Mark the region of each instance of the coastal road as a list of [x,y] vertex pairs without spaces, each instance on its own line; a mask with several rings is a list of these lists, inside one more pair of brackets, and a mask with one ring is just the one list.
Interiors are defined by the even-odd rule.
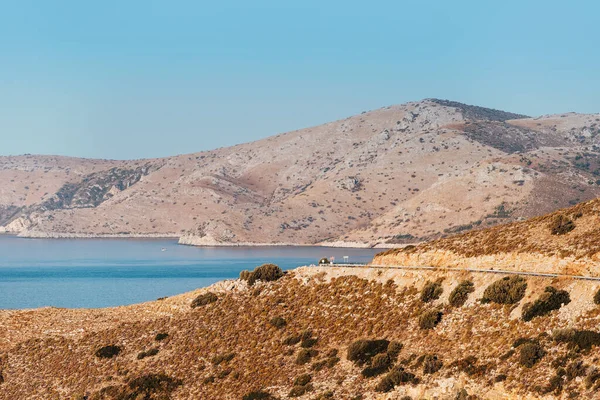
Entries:
[[468,272],[477,273],[485,273],[507,275],[505,274],[516,275],[531,276],[553,278],[567,278],[591,281],[600,281],[600,277],[576,275],[545,273],[541,273],[526,271],[514,271],[506,270],[484,269],[464,268],[444,267],[420,266],[406,266],[384,265],[349,263],[337,264],[321,264],[320,266],[340,267],[361,268],[390,269],[413,270],[426,270]]

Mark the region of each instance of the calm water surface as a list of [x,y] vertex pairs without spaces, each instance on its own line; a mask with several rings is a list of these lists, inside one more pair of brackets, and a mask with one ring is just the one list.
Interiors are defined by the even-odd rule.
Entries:
[[348,255],[350,262],[368,262],[378,250],[368,249],[340,249],[317,247],[252,247],[230,248],[201,248],[177,245],[176,240],[135,240],[88,239],[62,240],[26,239],[0,235],[0,309],[29,308],[46,306],[67,307],[102,307],[132,304],[181,293],[209,285],[220,280],[238,277],[241,270],[253,268],[263,263],[270,262],[277,264],[284,269],[288,269],[317,262],[319,258],[335,256],[339,260]]

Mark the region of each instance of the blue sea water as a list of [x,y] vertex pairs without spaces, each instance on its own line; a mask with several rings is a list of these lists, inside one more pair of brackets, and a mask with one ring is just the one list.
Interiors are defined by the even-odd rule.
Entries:
[[320,258],[333,256],[338,260],[347,255],[350,262],[368,262],[378,250],[370,249],[347,249],[316,247],[225,247],[203,248],[177,245],[176,240],[132,239],[62,239],[58,240],[26,239],[0,235],[0,309],[17,309],[49,306],[73,308],[106,307],[138,303],[181,293],[209,285],[220,280],[238,277],[240,272],[268,262],[277,264],[285,270],[317,262]]

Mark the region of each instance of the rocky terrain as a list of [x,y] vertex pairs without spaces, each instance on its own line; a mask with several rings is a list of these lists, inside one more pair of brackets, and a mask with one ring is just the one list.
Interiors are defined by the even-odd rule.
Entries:
[[379,109],[320,126],[289,132],[243,145],[161,159],[126,161],[93,160],[31,155],[0,158],[0,231],[31,237],[146,236],[180,237],[181,243],[202,245],[274,243],[380,246],[415,242],[531,217],[600,196],[600,115],[567,114],[543,116],[535,118],[442,100],[430,99]]

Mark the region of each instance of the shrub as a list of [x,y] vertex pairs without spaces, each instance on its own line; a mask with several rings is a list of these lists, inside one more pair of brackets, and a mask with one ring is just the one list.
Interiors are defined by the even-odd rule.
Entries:
[[161,341],[165,339],[169,336],[167,333],[158,333],[155,337],[155,341]]
[[330,390],[329,390],[319,394],[316,398],[315,396],[314,400],[324,400],[333,399],[334,397],[334,392]]
[[287,323],[286,323],[285,319],[279,316],[271,319],[269,322],[271,325],[278,329],[280,329],[286,326]]
[[227,353],[219,354],[213,357],[211,361],[213,365],[217,366],[224,362],[226,362],[230,361],[235,357],[235,353],[231,352],[232,353]]
[[312,380],[312,376],[309,374],[302,374],[295,379],[293,383],[293,386],[303,386],[308,384]]
[[256,390],[258,391],[253,391],[248,393],[242,397],[242,400],[271,400],[275,398],[269,393],[261,390]]
[[438,359],[437,355],[426,355],[423,361],[423,373],[426,374],[432,374],[438,371],[442,368],[443,364],[443,362],[442,361]]
[[99,348],[95,353],[96,357],[103,358],[111,358],[117,356],[121,351],[121,347],[120,347],[116,345],[110,345]]
[[524,344],[530,343],[539,344],[539,342],[537,339],[531,338],[522,337],[517,339],[513,342],[512,348],[517,348],[520,346]]
[[307,363],[314,357],[318,355],[318,351],[313,349],[301,349],[298,353],[296,360],[296,364],[301,365],[303,365]]
[[477,358],[473,356],[467,356],[466,358],[454,361],[449,365],[449,368],[457,368],[459,372],[463,372],[470,376],[481,376],[487,372],[488,366],[484,364],[485,365],[477,365]]
[[600,371],[599,371],[595,368],[590,371],[590,373],[586,377],[584,381],[586,388],[588,389],[592,388],[593,385],[595,390],[596,389],[598,385],[596,383],[600,378]]
[[571,380],[577,377],[581,377],[584,376],[587,370],[587,366],[584,364],[582,360],[575,360],[569,364],[565,370],[566,375],[568,380]]
[[567,217],[563,215],[557,215],[553,220],[550,225],[551,235],[562,235],[567,233],[575,229],[575,225],[573,221]]
[[371,365],[364,369],[361,373],[364,377],[373,377],[381,374],[388,371],[391,367],[393,363],[393,359],[389,354],[385,353],[381,353],[376,355],[372,358]]
[[572,346],[579,350],[589,350],[593,346],[600,345],[600,333],[594,331],[586,330],[562,329],[558,329],[553,332],[553,337],[555,341],[559,342],[568,343]]
[[152,348],[151,350],[145,351],[140,352],[137,356],[137,359],[140,360],[147,357],[153,356],[157,354],[158,354],[159,350],[158,348]]
[[139,399],[170,398],[169,394],[182,385],[182,381],[178,379],[175,379],[163,374],[148,374],[136,378],[130,381],[128,385],[130,392],[118,398],[129,399]]
[[506,277],[496,281],[487,287],[484,292],[482,300],[483,303],[493,302],[500,304],[516,304],[524,297],[527,286],[527,284],[524,278],[515,274],[514,276]]
[[389,345],[389,341],[384,339],[380,340],[359,340],[354,342],[348,347],[347,354],[347,360],[354,362],[358,366],[364,365],[366,363],[370,362],[375,355],[386,352]]
[[396,359],[403,347],[402,343],[396,342],[397,341],[394,341],[390,342],[387,349],[387,353],[394,359]]
[[474,285],[472,281],[464,280],[457,285],[452,291],[449,296],[449,304],[454,307],[460,307],[464,305],[470,293],[474,292]]
[[421,296],[420,297],[422,301],[427,303],[431,301],[436,300],[440,297],[443,291],[442,285],[440,280],[435,282],[427,281],[421,292]]
[[430,310],[424,312],[419,318],[419,327],[424,330],[433,329],[441,320],[443,315],[441,311],[435,310]]
[[247,281],[250,286],[254,285],[255,282],[260,280],[266,282],[275,281],[281,278],[284,274],[280,267],[274,264],[264,264],[256,268],[252,272],[246,271],[242,271],[240,274],[240,279]]
[[411,383],[418,383],[418,379],[411,373],[406,371],[401,367],[396,367],[396,368],[384,376],[378,384],[376,385],[375,390],[378,392],[387,392],[391,391],[394,387],[402,384]]
[[291,346],[296,344],[299,343],[302,339],[301,335],[291,335],[283,340],[283,344],[286,345]]
[[306,384],[308,385],[298,386],[293,386],[288,396],[291,397],[298,397],[303,395],[313,390],[313,388],[311,384]]
[[534,343],[527,343],[520,346],[521,350],[520,352],[519,363],[523,366],[530,368],[534,366],[538,362],[542,359],[545,354],[545,352],[540,344]]
[[595,293],[594,298],[593,300],[596,305],[600,305],[600,289]]
[[191,306],[193,308],[204,306],[217,301],[218,299],[217,295],[211,292],[207,292],[198,296],[192,301]]
[[551,311],[559,309],[563,305],[570,304],[570,297],[568,292],[564,290],[558,290],[553,287],[549,286],[546,287],[544,292],[538,299],[531,303],[527,303],[523,306],[522,315],[522,319],[525,321],[529,321],[538,316],[548,315]]

